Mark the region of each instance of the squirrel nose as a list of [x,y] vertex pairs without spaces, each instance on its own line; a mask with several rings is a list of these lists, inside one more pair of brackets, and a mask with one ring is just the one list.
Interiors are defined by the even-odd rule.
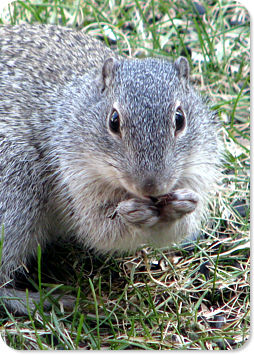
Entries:
[[158,196],[158,190],[159,192],[158,185],[155,178],[151,177],[148,177],[144,179],[140,185],[140,189],[143,195],[146,196]]

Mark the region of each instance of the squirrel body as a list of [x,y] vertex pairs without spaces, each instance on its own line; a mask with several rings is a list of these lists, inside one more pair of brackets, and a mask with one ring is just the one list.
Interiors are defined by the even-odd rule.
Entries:
[[[79,243],[102,253],[133,250],[146,243],[162,246],[168,245],[195,232],[199,227],[206,210],[207,198],[218,171],[219,156],[218,149],[218,126],[214,116],[199,93],[189,84],[189,66],[187,60],[181,57],[172,63],[167,60],[153,58],[139,59],[126,59],[111,50],[99,41],[78,31],[51,25],[0,26],[0,222],[4,230],[0,283],[7,285],[0,289],[0,295],[6,295],[6,303],[9,308],[20,313],[25,313],[25,307],[17,301],[8,300],[7,296],[13,294],[8,282],[15,270],[27,265],[32,256],[36,256],[38,243],[43,247],[59,236],[75,235]],[[171,196],[165,198],[161,204],[160,196]]]

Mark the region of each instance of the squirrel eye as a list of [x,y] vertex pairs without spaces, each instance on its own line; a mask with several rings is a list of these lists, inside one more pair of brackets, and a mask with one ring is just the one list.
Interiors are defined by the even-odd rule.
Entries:
[[109,127],[112,132],[115,133],[119,134],[120,132],[120,118],[118,112],[116,110],[112,110],[114,111],[112,112],[109,120]]
[[180,107],[178,108],[177,109],[175,113],[175,131],[177,132],[183,129],[185,125],[185,117],[183,112]]

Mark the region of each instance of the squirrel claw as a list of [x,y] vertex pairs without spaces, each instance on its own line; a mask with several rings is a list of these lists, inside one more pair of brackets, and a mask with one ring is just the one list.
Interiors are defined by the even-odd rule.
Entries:
[[109,218],[113,220],[113,218],[114,220],[117,215],[117,210],[114,211],[114,212],[107,216]]

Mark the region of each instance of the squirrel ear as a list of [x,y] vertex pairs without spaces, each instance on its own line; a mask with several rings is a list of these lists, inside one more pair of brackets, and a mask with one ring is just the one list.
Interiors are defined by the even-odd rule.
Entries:
[[109,87],[112,82],[114,78],[114,71],[117,61],[115,58],[111,57],[108,57],[104,62],[102,69],[103,88],[103,90],[107,87]]
[[186,78],[184,79],[189,80],[190,67],[189,64],[188,60],[185,57],[181,56],[174,62],[175,66],[179,73],[180,78]]

